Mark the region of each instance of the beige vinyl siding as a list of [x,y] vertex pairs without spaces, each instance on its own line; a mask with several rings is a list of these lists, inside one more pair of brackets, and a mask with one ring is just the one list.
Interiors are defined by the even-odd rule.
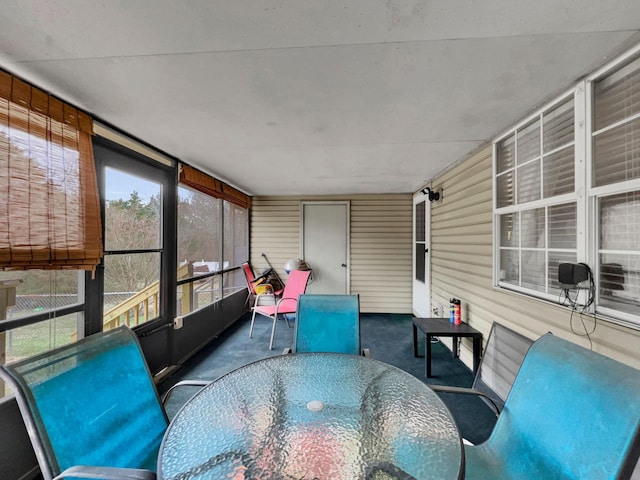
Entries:
[[286,278],[283,266],[289,258],[299,258],[301,249],[301,201],[350,201],[350,293],[360,294],[360,304],[362,313],[412,313],[412,198],[410,194],[392,195],[365,195],[312,197],[308,196],[254,197],[251,210],[251,233],[250,260],[257,273],[267,266],[261,254],[265,253],[270,262],[282,277]]
[[[451,297],[461,298],[463,320],[483,332],[485,343],[493,320],[504,324],[531,338],[537,338],[548,331],[587,348],[589,343],[586,337],[576,335],[571,332],[571,320],[576,331],[583,331],[579,317],[574,315],[572,321],[570,309],[554,304],[493,287],[493,224],[492,201],[492,146],[488,146],[431,181],[433,185],[444,189],[444,202],[431,204],[431,256],[432,306],[440,305],[447,309]],[[640,369],[640,332],[599,319],[595,332],[591,335],[593,350]],[[471,342],[463,341],[461,348],[461,357],[468,366],[472,365]],[[586,320],[588,326],[592,325],[591,320]]]
[[411,194],[402,195],[368,196],[359,197],[351,199],[351,292],[360,294],[361,311],[375,313],[412,313],[412,236],[413,204]]

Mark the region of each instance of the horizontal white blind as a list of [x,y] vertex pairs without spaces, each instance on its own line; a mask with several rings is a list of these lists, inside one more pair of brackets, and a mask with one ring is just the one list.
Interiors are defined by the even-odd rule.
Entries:
[[574,189],[574,164],[575,152],[574,145],[570,145],[544,157],[543,166],[543,197],[548,198],[559,195],[572,192]]
[[593,155],[594,186],[609,185],[615,183],[640,177],[640,57],[620,69],[595,83],[594,90],[594,122]]
[[606,197],[599,199],[599,211],[601,239],[600,248],[600,265],[599,288],[601,305],[630,313],[637,314],[640,303],[640,192],[635,191]]

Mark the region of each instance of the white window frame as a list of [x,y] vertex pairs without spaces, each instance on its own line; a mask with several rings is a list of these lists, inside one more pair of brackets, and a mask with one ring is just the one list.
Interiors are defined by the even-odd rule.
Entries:
[[[594,265],[594,276],[596,280],[596,287],[600,273],[599,268],[599,243],[598,226],[600,222],[597,204],[599,198],[615,194],[637,191],[640,191],[640,178],[592,188],[593,182],[592,174],[593,148],[592,137],[594,133],[592,124],[594,104],[593,88],[596,82],[631,60],[640,61],[640,45],[637,46],[616,58],[586,78],[584,82],[585,88],[589,93],[586,99],[586,114],[585,118],[586,128],[586,155],[588,162],[585,181],[587,195],[589,227],[588,232],[588,265]],[[596,294],[595,309],[596,313],[615,323],[636,327],[640,327],[640,315],[635,315],[603,306],[599,304],[599,288],[596,288]],[[636,114],[631,118],[639,118],[640,114]]]
[[[549,198],[544,198],[524,203],[498,208],[497,203],[497,152],[498,144],[510,135],[528,124],[537,118],[541,119],[542,114],[549,111],[567,101],[573,95],[574,105],[574,117],[578,109],[578,105],[584,105],[584,90],[580,94],[576,88],[571,88],[529,115],[516,125],[505,131],[493,141],[493,181],[494,259],[493,284],[497,287],[554,302],[558,302],[558,295],[527,288],[500,281],[500,216],[511,213],[521,213],[526,211],[574,202],[576,203],[577,227],[579,233],[581,213],[584,209],[584,194],[580,195],[580,186],[584,190],[584,177],[577,172],[580,170],[578,158],[582,158],[578,151],[578,143],[585,134],[580,132],[579,123],[575,116],[574,148],[575,161],[574,170],[574,192],[559,195]],[[584,255],[586,244],[578,236],[576,246],[576,252],[577,262]],[[545,226],[545,235],[547,239],[544,250],[546,253],[550,250],[548,243],[548,233]],[[515,187],[514,196],[517,203],[517,180],[514,176]],[[541,177],[544,173],[542,170],[544,162],[541,161]],[[522,252],[522,247],[518,247],[518,251]],[[548,286],[545,279],[545,291]],[[540,155],[542,160],[543,154],[542,149]],[[563,249],[551,248],[556,251]],[[514,148],[517,148],[517,138]]]
[[[640,44],[624,54],[618,57],[559,95],[514,126],[506,130],[494,139],[493,144],[493,268],[493,283],[494,287],[520,293],[546,301],[562,304],[561,299],[556,295],[525,288],[500,281],[500,215],[576,201],[576,261],[586,263],[592,268],[596,287],[596,301],[589,311],[608,321],[636,328],[640,327],[640,314],[636,315],[599,305],[599,235],[598,229],[599,223],[597,203],[600,197],[627,192],[640,191],[640,178],[598,187],[592,187],[593,149],[593,119],[594,87],[595,83],[623,64],[640,57]],[[575,140],[574,147],[575,156],[574,161],[575,187],[574,192],[547,199],[542,199],[522,204],[517,204],[517,184],[514,188],[515,204],[510,206],[497,208],[497,152],[499,143],[543,113],[564,102],[572,93],[574,98]],[[550,247],[545,243],[547,252]],[[523,248],[518,245],[518,252]],[[632,118],[640,117],[639,113]]]

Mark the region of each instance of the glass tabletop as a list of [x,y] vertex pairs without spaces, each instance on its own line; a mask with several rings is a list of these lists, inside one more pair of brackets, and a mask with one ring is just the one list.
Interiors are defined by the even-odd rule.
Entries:
[[299,353],[268,358],[240,368],[222,377],[202,390],[184,405],[169,425],[160,450],[158,462],[158,478],[166,480],[217,479],[437,479],[439,480],[463,478],[463,453],[460,435],[448,409],[431,389],[417,378],[391,365],[365,357],[325,353]]

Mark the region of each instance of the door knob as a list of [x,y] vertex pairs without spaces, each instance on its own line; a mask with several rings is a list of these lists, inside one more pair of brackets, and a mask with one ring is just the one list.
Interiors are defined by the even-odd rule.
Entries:
[[347,266],[345,263],[343,263],[340,265],[344,268],[348,267]]

